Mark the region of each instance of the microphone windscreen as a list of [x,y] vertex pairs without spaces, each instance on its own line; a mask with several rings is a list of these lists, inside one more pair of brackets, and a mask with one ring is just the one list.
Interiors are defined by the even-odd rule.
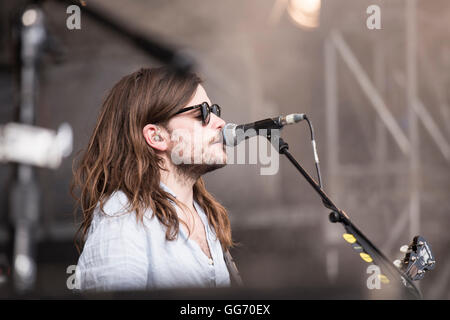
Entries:
[[232,123],[227,123],[222,130],[223,140],[223,144],[227,146],[235,146],[237,141],[236,140],[236,129],[237,125]]

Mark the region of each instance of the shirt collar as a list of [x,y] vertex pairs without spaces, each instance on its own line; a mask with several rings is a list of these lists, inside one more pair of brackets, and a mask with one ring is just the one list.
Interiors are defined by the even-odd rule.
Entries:
[[162,182],[160,182],[160,187],[166,192],[170,194],[175,198],[177,198],[174,192],[167,186]]

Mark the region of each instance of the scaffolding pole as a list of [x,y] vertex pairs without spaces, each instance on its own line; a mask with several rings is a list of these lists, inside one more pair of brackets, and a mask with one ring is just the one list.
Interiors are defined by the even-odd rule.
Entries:
[[418,97],[417,90],[417,35],[416,16],[417,0],[405,0],[406,4],[406,63],[406,91],[408,107],[408,122],[409,130],[408,130],[410,146],[409,177],[410,196],[409,200],[410,224],[409,234],[411,239],[418,234],[420,227],[420,155],[418,150],[419,146],[418,118],[415,109],[415,105]]

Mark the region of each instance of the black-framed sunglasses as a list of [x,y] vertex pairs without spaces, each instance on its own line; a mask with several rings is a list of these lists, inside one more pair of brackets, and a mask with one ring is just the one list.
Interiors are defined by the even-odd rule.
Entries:
[[204,125],[208,124],[210,120],[210,114],[212,113],[219,117],[221,116],[221,109],[219,105],[216,104],[210,105],[206,102],[201,103],[201,104],[184,108],[177,112],[176,115],[182,113],[186,112],[191,110],[200,108],[201,112],[202,121]]

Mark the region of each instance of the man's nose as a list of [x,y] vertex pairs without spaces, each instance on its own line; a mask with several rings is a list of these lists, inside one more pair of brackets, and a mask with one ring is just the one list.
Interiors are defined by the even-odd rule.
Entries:
[[217,129],[221,130],[225,125],[226,123],[223,119],[212,113],[211,112],[210,124],[213,129]]

